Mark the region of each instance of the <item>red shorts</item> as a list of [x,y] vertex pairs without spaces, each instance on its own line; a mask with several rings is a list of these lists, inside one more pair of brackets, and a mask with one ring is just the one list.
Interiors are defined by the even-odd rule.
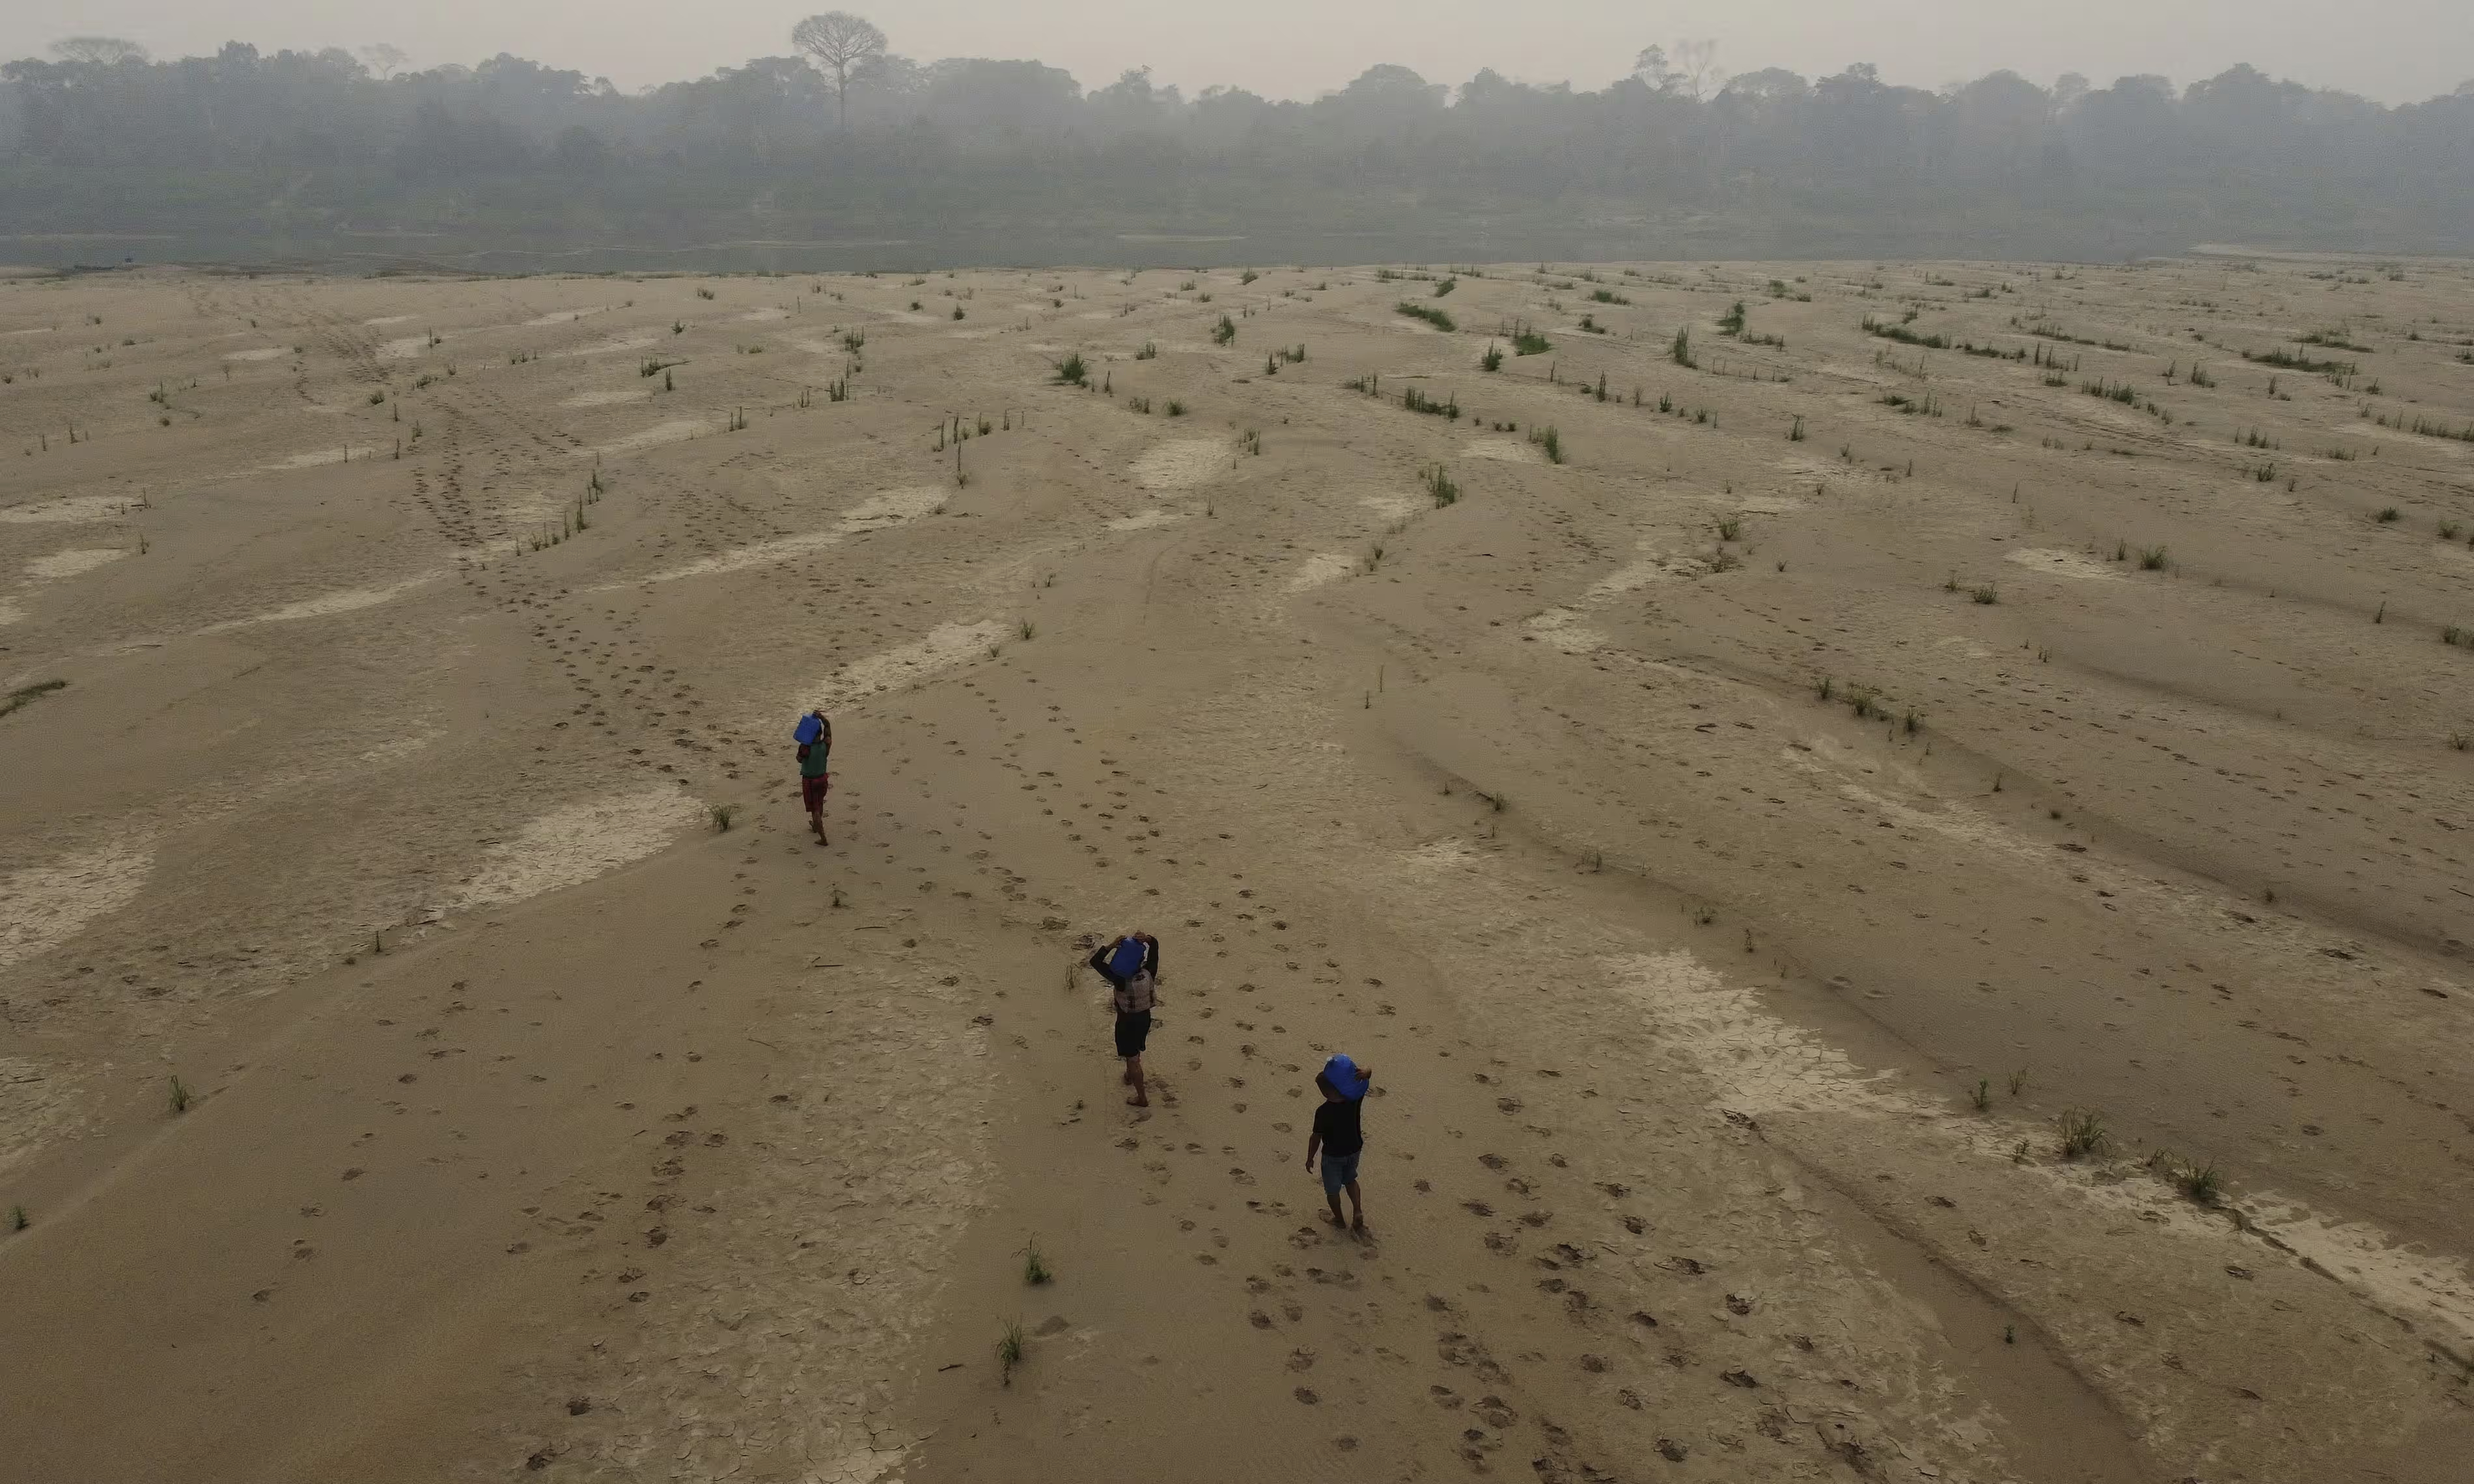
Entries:
[[805,807],[812,814],[820,810],[829,792],[830,776],[802,777],[802,795]]

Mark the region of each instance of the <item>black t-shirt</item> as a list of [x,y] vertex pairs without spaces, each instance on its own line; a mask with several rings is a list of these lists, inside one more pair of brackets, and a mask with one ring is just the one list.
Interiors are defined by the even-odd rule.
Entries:
[[1327,1100],[1317,1109],[1314,1118],[1314,1133],[1322,1141],[1323,1153],[1346,1157],[1361,1152],[1364,1142],[1361,1127],[1362,1099],[1335,1101]]

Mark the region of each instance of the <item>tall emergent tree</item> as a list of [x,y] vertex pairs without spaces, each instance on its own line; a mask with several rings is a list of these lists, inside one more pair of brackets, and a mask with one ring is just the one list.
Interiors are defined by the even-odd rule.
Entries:
[[791,37],[795,46],[816,58],[835,76],[838,123],[846,130],[846,91],[850,71],[859,64],[885,53],[889,41],[877,26],[861,16],[838,11],[806,17],[794,27]]

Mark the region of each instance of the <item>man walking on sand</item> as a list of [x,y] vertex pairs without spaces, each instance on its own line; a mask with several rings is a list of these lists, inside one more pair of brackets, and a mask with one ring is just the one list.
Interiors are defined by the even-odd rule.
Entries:
[[1316,1084],[1325,1100],[1316,1111],[1305,1157],[1305,1170],[1312,1175],[1319,1150],[1323,1160],[1322,1178],[1334,1227],[1344,1225],[1340,1197],[1345,1188],[1353,1217],[1345,1224],[1361,1237],[1367,1233],[1357,1175],[1364,1146],[1361,1120],[1364,1100],[1370,1084],[1370,1069],[1359,1067],[1346,1054],[1334,1054],[1317,1075]]
[[830,723],[819,708],[802,718],[793,732],[797,742],[803,802],[810,818],[813,830],[820,846],[829,844],[822,814],[830,784],[829,763],[832,739]]
[[1160,965],[1159,945],[1154,936],[1134,930],[1099,947],[1086,962],[1111,984],[1115,1016],[1114,1038],[1116,1054],[1126,1061],[1123,1082],[1133,1089],[1127,1105],[1138,1108],[1149,1107],[1142,1059],[1151,1028]]

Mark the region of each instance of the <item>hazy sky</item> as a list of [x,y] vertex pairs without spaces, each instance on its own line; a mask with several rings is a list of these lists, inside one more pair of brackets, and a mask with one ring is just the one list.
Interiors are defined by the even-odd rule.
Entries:
[[[1812,77],[1872,60],[1889,81],[1933,87],[2006,65],[2041,82],[2076,70],[2102,85],[2122,73],[2161,73],[2182,84],[2245,60],[2270,73],[2398,103],[2448,91],[2474,75],[2474,0],[1735,0],[1701,7],[1581,0],[1256,0],[1235,5],[1158,0],[862,0],[851,7],[885,28],[896,52],[924,60],[951,55],[1039,59],[1095,86],[1136,65],[1190,90],[1225,83],[1274,97],[1313,97],[1381,60],[1407,64],[1435,81],[1458,83],[1486,65],[1522,80],[1595,87],[1627,71],[1640,46],[1688,36],[1715,38],[1723,71],[1781,65]],[[62,34],[114,34],[141,42],[159,57],[206,52],[232,38],[269,50],[393,41],[422,65],[475,60],[503,50],[611,79],[624,88],[697,75],[757,56],[788,53],[788,31],[808,7],[728,0],[712,8],[667,0],[427,0],[388,7],[326,0],[9,0],[0,6],[0,57],[35,56]]]

